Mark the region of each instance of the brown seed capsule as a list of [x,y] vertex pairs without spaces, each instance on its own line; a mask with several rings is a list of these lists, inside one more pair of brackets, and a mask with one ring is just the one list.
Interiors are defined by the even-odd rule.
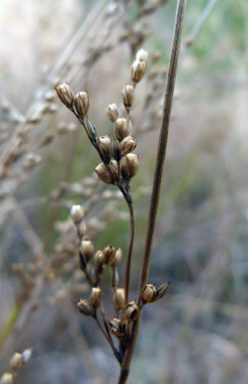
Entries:
[[98,250],[95,255],[94,258],[94,260],[95,268],[97,272],[101,271],[102,267],[104,263],[104,256],[102,251],[100,250]]
[[116,337],[120,339],[121,338],[124,336],[126,328],[127,328],[127,321],[115,318],[111,321],[109,321],[110,329],[111,333],[116,336]]
[[90,304],[87,300],[83,299],[80,299],[77,303],[77,307],[80,313],[81,313],[86,316],[94,316],[95,314],[95,310]]
[[100,163],[95,169],[95,171],[100,180],[108,184],[114,184],[115,182],[114,176],[111,174],[107,167],[104,163]]
[[141,49],[137,52],[136,56],[136,60],[138,60],[138,61],[147,63],[148,59],[148,54],[145,50]]
[[23,366],[24,365],[22,355],[23,354],[19,353],[15,352],[10,361],[10,366],[14,374],[16,374]]
[[116,105],[117,104],[112,104],[108,105],[108,106],[106,110],[107,115],[112,122],[116,121],[121,115],[120,111]]
[[90,300],[89,298],[90,303],[95,309],[99,307],[103,294],[100,288],[98,287],[93,287],[90,294]]
[[97,142],[97,133],[96,128],[94,124],[89,118],[87,115],[86,116],[83,121],[83,124],[84,126],[88,136],[93,145],[95,146]]
[[109,136],[100,136],[99,139],[99,145],[101,153],[101,157],[104,162],[107,163],[108,163],[111,157],[110,152],[110,142],[111,140]]
[[63,84],[56,87],[55,88],[56,91],[59,98],[64,105],[68,108],[72,108],[73,100],[74,102],[74,97],[71,89],[68,84]]
[[130,135],[131,133],[131,125],[126,119],[122,118],[118,118],[115,122],[114,127],[114,134],[119,141],[123,140],[124,138],[125,137]]
[[84,257],[87,263],[91,258],[92,258],[94,250],[94,247],[92,241],[88,240],[83,240],[82,242],[81,240],[80,251]]
[[114,291],[113,302],[114,300],[114,306],[117,312],[118,311],[119,311],[125,307],[125,292],[123,288],[119,288]]
[[85,235],[87,228],[86,224],[84,220],[82,220],[77,226],[78,235],[80,239]]
[[121,249],[120,248],[116,248],[116,251],[114,256],[109,262],[110,266],[113,267],[117,267],[119,264],[121,260],[123,254]]
[[13,384],[14,380],[14,377],[12,373],[4,373],[1,378],[0,380],[0,384]]
[[134,87],[131,85],[126,85],[122,93],[123,97],[123,103],[127,111],[129,111],[132,106],[134,102],[135,96]]
[[132,136],[127,136],[121,141],[120,146],[120,152],[122,157],[123,157],[130,153],[136,148],[137,144],[136,140],[131,137]]
[[134,84],[138,83],[143,77],[146,71],[146,62],[144,61],[135,60],[132,65],[131,68],[131,79]]
[[156,300],[163,298],[167,293],[169,289],[170,283],[169,281],[168,283],[166,283],[162,285],[157,289],[156,293],[156,297],[155,301]]
[[136,154],[128,154],[128,155],[122,158],[121,161],[121,171],[123,179],[128,180],[135,176],[137,172],[139,167],[139,163],[138,158]]
[[146,303],[148,303],[153,302],[156,296],[156,289],[155,285],[151,284],[147,284],[144,288],[141,295],[142,300]]
[[84,208],[82,206],[78,205],[73,205],[71,208],[70,214],[72,219],[75,225],[81,222],[84,216]]
[[127,322],[131,322],[137,319],[139,313],[137,304],[133,301],[128,304],[128,305],[124,310],[123,315],[123,319],[129,321]]
[[104,248],[103,253],[104,259],[104,263],[107,264],[114,258],[116,252],[116,248],[114,247],[110,244]]
[[89,105],[89,100],[88,93],[86,92],[78,92],[75,97],[74,100],[74,104],[76,111],[78,115],[79,116],[83,118],[88,113]]
[[115,136],[112,136],[110,143],[110,153],[111,157],[117,161],[117,162],[120,161],[121,157],[120,148],[119,142]]

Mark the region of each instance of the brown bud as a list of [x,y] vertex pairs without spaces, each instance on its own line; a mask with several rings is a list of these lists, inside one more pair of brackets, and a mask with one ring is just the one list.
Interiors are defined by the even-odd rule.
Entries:
[[103,265],[104,261],[104,256],[102,251],[100,250],[98,250],[95,255],[94,258],[95,269],[98,271],[100,271]]
[[114,128],[114,133],[117,139],[120,141],[124,139],[124,137],[129,136],[131,133],[131,127],[132,129],[130,122],[123,118],[119,118],[115,121]]
[[112,175],[107,166],[103,163],[100,163],[95,169],[95,171],[100,180],[108,184],[114,184],[115,182],[114,176]]
[[127,321],[115,318],[111,321],[109,321],[110,329],[111,333],[117,337],[117,338],[121,338],[124,336],[126,328],[127,328]]
[[81,313],[86,316],[94,316],[95,314],[95,310],[90,304],[87,300],[83,299],[80,299],[77,303],[77,307],[80,313]]
[[134,302],[130,302],[126,308],[124,310],[123,315],[123,319],[129,321],[127,322],[131,322],[137,319],[139,313],[137,304],[133,301]]
[[169,289],[170,283],[169,281],[168,283],[166,283],[162,285],[157,289],[156,293],[156,297],[155,301],[156,300],[163,298],[167,293]]
[[101,157],[104,162],[108,163],[111,157],[110,152],[110,142],[111,140],[109,136],[100,136],[99,139],[99,145],[101,152]]
[[56,87],[55,88],[56,91],[59,98],[64,105],[68,108],[72,108],[73,100],[74,102],[74,97],[71,89],[68,84],[63,84]]
[[112,122],[116,121],[121,115],[120,111],[116,105],[117,104],[112,104],[108,105],[108,106],[106,110],[107,115]]
[[146,62],[144,61],[135,60],[132,65],[131,68],[131,80],[132,80],[134,84],[138,83],[143,77],[146,71]]
[[144,288],[141,295],[142,300],[146,303],[148,303],[153,302],[156,296],[156,289],[155,285],[151,284],[147,284]]
[[78,235],[80,239],[85,235],[87,228],[86,224],[84,220],[82,220],[77,226]]
[[13,384],[14,380],[14,377],[12,373],[4,373],[1,378],[0,380],[0,384]]
[[128,180],[135,176],[137,172],[139,167],[139,163],[138,158],[136,154],[128,154],[128,155],[122,158],[121,161],[121,171],[123,179]]
[[75,97],[74,100],[74,104],[77,114],[82,118],[88,113],[89,105],[89,100],[88,93],[86,92],[78,92]]
[[123,157],[130,153],[136,148],[137,144],[136,140],[131,137],[132,136],[127,136],[122,140],[120,144],[120,148],[121,156]]
[[126,85],[122,93],[123,97],[123,103],[127,111],[129,111],[132,106],[134,102],[135,97],[134,88],[132,85]]
[[89,118],[87,115],[86,115],[83,121],[83,124],[89,138],[92,144],[95,146],[97,142],[97,133],[96,128],[94,124]]
[[123,288],[119,288],[114,291],[113,302],[114,300],[114,306],[116,310],[116,311],[120,311],[121,309],[125,307],[125,292]]
[[87,263],[90,260],[93,255],[94,249],[94,247],[92,241],[88,240],[83,240],[82,242],[81,240],[80,251],[84,257]]
[[84,214],[84,208],[82,206],[78,205],[73,205],[71,208],[70,214],[72,219],[74,223],[75,224],[76,224],[80,223],[83,218]]
[[10,362],[10,366],[14,374],[16,374],[23,366],[24,365],[22,355],[21,353],[14,353],[14,354],[11,359]]
[[104,259],[104,263],[107,264],[114,258],[116,252],[116,248],[114,247],[110,244],[104,248],[103,253]]
[[103,294],[100,288],[98,287],[93,287],[90,294],[90,300],[89,298],[90,303],[95,309],[99,307]]
[[113,267],[117,267],[119,264],[121,260],[122,256],[122,250],[120,248],[116,248],[116,251],[114,256],[109,262],[110,266]]
[[147,63],[148,59],[148,54],[145,50],[141,49],[137,52],[136,56],[136,60],[138,60],[138,61]]
[[120,150],[119,146],[120,148],[119,142],[115,136],[112,136],[110,143],[110,153],[111,157],[117,161],[120,161],[121,157]]

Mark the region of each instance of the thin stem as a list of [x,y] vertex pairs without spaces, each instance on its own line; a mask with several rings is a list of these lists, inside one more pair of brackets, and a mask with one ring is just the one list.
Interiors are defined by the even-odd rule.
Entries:
[[121,359],[120,355],[118,351],[113,344],[112,345],[108,337],[108,336],[105,332],[97,317],[98,316],[94,316],[94,318],[96,321],[101,331],[109,344],[110,345],[115,357],[116,357],[117,361],[121,364]]
[[[167,79],[164,104],[163,113],[158,148],[155,170],[152,195],[151,198],[145,246],[142,263],[138,291],[138,300],[140,303],[140,298],[143,287],[147,284],[151,255],[151,250],[157,213],[162,176],[167,143],[168,139],[168,134],[173,97],[178,60],[183,24],[185,10],[186,4],[186,0],[178,0],[174,31],[173,42],[171,52]],[[128,378],[130,365],[133,355],[139,331],[139,328],[142,314],[142,310],[141,308],[138,319],[134,322],[132,332],[124,356],[118,384],[125,384]]]
[[125,299],[126,305],[128,304],[129,288],[130,277],[131,263],[132,253],[133,249],[134,237],[135,224],[134,213],[133,203],[131,198],[128,200],[126,200],[129,208],[130,216],[130,242],[128,252],[125,269],[124,285],[125,291]]

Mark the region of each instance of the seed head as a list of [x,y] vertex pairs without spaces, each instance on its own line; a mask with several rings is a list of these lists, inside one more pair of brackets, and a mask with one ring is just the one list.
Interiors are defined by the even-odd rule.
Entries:
[[121,260],[122,256],[122,254],[123,254],[121,249],[120,248],[116,248],[116,251],[114,256],[109,262],[110,266],[113,267],[117,267],[119,264]]
[[124,336],[126,328],[127,328],[127,321],[115,318],[111,321],[109,321],[110,329],[111,333],[116,336],[116,337],[120,339],[121,338]]
[[93,307],[94,309],[98,308],[101,302],[101,301],[103,294],[100,288],[98,287],[93,287],[90,294],[90,300],[89,298],[90,303]]
[[124,310],[123,315],[123,319],[129,321],[127,322],[131,322],[137,319],[139,313],[137,304],[133,301],[128,304],[128,305]]
[[73,93],[71,89],[67,83],[55,87],[55,89],[59,98],[64,105],[68,108],[72,108],[73,103],[74,99]]
[[169,289],[170,283],[169,281],[168,283],[166,283],[162,285],[157,289],[156,294],[156,300],[163,298],[167,293]]
[[101,157],[104,162],[108,164],[111,157],[110,152],[110,142],[111,140],[109,136],[100,136],[99,139],[99,144],[101,152]]
[[89,107],[89,100],[88,93],[86,92],[78,92],[75,97],[74,100],[74,105],[78,116],[82,118],[87,115]]
[[70,214],[72,219],[75,225],[81,222],[84,216],[84,208],[82,206],[78,205],[73,205],[71,208]]
[[132,129],[131,125],[126,119],[122,118],[118,118],[115,122],[114,127],[114,134],[119,141],[123,140],[125,137],[130,135],[131,133],[131,129]]
[[114,184],[115,182],[113,175],[110,172],[107,167],[104,163],[100,163],[95,169],[95,171],[100,180],[108,184]]
[[137,144],[136,140],[131,137],[132,136],[127,136],[122,140],[120,144],[120,148],[121,156],[123,157],[130,153],[136,148]]
[[110,153],[111,157],[117,161],[120,161],[121,157],[120,148],[119,142],[115,136],[112,136],[110,143]]
[[132,85],[126,85],[122,93],[123,97],[123,103],[127,111],[128,112],[132,106],[134,102],[135,97],[134,88]]
[[114,247],[110,244],[104,248],[103,253],[104,259],[104,263],[107,264],[112,261],[115,256],[116,252],[116,248]]
[[121,159],[121,171],[123,178],[123,179],[128,180],[135,176],[138,170],[139,166],[138,156],[135,154],[129,154]]
[[143,77],[146,71],[146,62],[144,61],[135,60],[131,67],[131,79],[134,84],[134,85],[140,81]]
[[92,258],[94,250],[94,247],[92,241],[88,240],[83,240],[82,242],[81,240],[80,251],[84,257],[87,263],[91,258]]
[[90,304],[87,300],[83,299],[80,299],[77,303],[77,307],[80,313],[81,313],[86,316],[94,316],[95,314],[95,310]]
[[156,289],[155,285],[151,284],[147,284],[144,288],[141,295],[142,300],[146,303],[148,303],[153,302],[156,296]]
[[106,110],[107,115],[112,122],[116,121],[121,115],[120,111],[116,105],[117,104],[112,104],[108,105],[108,106]]
[[114,302],[114,306],[117,312],[118,311],[119,311],[125,307],[125,292],[123,288],[119,288],[114,291],[114,296],[113,298]]

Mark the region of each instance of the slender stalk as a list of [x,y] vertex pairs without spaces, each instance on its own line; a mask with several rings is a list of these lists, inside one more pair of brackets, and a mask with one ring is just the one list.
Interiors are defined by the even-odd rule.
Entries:
[[128,253],[126,262],[125,271],[124,283],[125,295],[125,299],[126,305],[128,304],[129,288],[130,275],[131,265],[131,261],[133,248],[134,238],[134,230],[135,226],[134,211],[132,199],[128,201],[127,202],[130,213],[130,241]]
[[[163,113],[158,148],[155,170],[152,195],[151,197],[149,214],[147,231],[145,243],[145,247],[142,262],[138,292],[138,303],[139,305],[142,289],[147,283],[149,272],[152,244],[154,232],[159,199],[166,150],[172,104],[176,75],[179,54],[181,38],[183,26],[183,22],[186,4],[186,0],[178,0],[174,31],[173,42],[171,52],[167,79],[164,104]],[[125,352],[122,365],[118,384],[126,384],[128,377],[130,364],[132,359],[139,331],[139,328],[142,314],[142,310],[141,308],[138,319],[134,322],[131,336]]]

